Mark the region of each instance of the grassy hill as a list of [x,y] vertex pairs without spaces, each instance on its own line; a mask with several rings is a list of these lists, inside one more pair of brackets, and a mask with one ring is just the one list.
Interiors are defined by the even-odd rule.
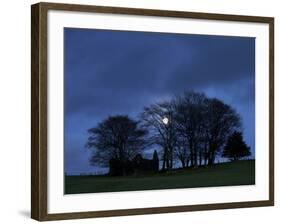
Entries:
[[220,186],[239,185],[251,185],[255,184],[255,160],[249,160],[247,161],[241,161],[217,164],[209,167],[201,167],[194,169],[188,168],[175,170],[168,173],[161,173],[139,176],[114,177],[104,176],[65,176],[65,194],[88,193],[106,192],[129,191],[144,190],[163,189],[186,188]]

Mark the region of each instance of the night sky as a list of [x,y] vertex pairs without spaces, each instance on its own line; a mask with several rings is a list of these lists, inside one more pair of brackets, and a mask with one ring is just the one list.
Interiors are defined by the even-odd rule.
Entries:
[[216,97],[233,106],[242,117],[245,142],[251,147],[253,155],[255,150],[255,38],[245,37],[235,37],[202,35],[115,31],[89,29],[65,28],[64,33],[64,78],[65,84],[64,95],[64,119],[65,130],[64,135],[65,171],[70,174],[105,172],[103,168],[89,166],[90,150],[84,147],[88,137],[87,130],[110,115],[126,114],[135,119],[145,106],[171,97],[189,90],[204,92],[208,97]]

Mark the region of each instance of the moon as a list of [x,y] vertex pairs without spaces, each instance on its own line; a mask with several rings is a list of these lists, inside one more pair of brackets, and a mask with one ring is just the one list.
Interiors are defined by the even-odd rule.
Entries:
[[162,120],[165,125],[167,125],[169,123],[169,119],[166,117],[165,116]]

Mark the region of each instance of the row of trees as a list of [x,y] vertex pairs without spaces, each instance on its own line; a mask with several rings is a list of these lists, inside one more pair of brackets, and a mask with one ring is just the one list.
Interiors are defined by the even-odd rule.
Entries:
[[[95,127],[89,130],[90,136],[86,145],[89,148],[94,149],[91,161],[94,165],[96,163],[107,166],[109,160],[113,158],[122,161],[130,160],[137,154],[144,150],[159,147],[162,157],[162,162],[161,166],[162,170],[172,169],[177,161],[180,161],[182,167],[196,167],[202,165],[212,165],[218,155],[235,160],[250,155],[250,151],[244,142],[241,131],[241,119],[238,113],[229,105],[216,98],[208,98],[204,93],[190,92],[185,92],[184,94],[177,96],[170,100],[145,107],[143,112],[139,115],[139,121],[135,121],[127,116],[120,115],[110,117],[100,123]],[[234,134],[234,140],[230,140]],[[241,139],[236,138],[239,135]],[[233,148],[236,143],[235,150]]]

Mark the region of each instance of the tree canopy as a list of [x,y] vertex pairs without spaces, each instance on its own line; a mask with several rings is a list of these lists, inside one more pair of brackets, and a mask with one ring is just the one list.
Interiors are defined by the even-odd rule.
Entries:
[[139,127],[139,123],[135,121],[127,116],[121,115],[111,116],[104,120],[95,127],[88,130],[88,132],[90,135],[86,144],[86,147],[92,149],[93,154],[90,162],[94,165],[94,164],[98,163],[98,164],[107,166],[110,159],[117,159],[123,162],[131,159],[139,153],[145,148],[145,138],[147,131]]
[[[125,115],[110,116],[101,122],[95,127],[88,130],[89,136],[86,146],[92,150],[92,154],[91,163],[107,166],[111,158],[124,162],[133,159],[137,154],[141,154],[146,149],[150,150],[156,148],[159,153],[162,170],[168,170],[173,169],[175,163],[179,161],[183,167],[195,167],[203,165],[212,165],[218,156],[222,156],[232,160],[236,160],[250,155],[250,149],[243,140],[242,131],[241,133],[242,124],[240,116],[233,107],[216,98],[209,98],[205,94],[196,92],[190,91],[161,102],[159,102],[146,106],[140,114],[139,120],[135,120]],[[154,157],[158,156],[155,150]]]
[[222,156],[231,160],[234,161],[238,160],[244,157],[250,156],[251,155],[250,148],[251,147],[247,146],[243,139],[242,133],[240,132],[234,132],[228,139],[223,152]]

